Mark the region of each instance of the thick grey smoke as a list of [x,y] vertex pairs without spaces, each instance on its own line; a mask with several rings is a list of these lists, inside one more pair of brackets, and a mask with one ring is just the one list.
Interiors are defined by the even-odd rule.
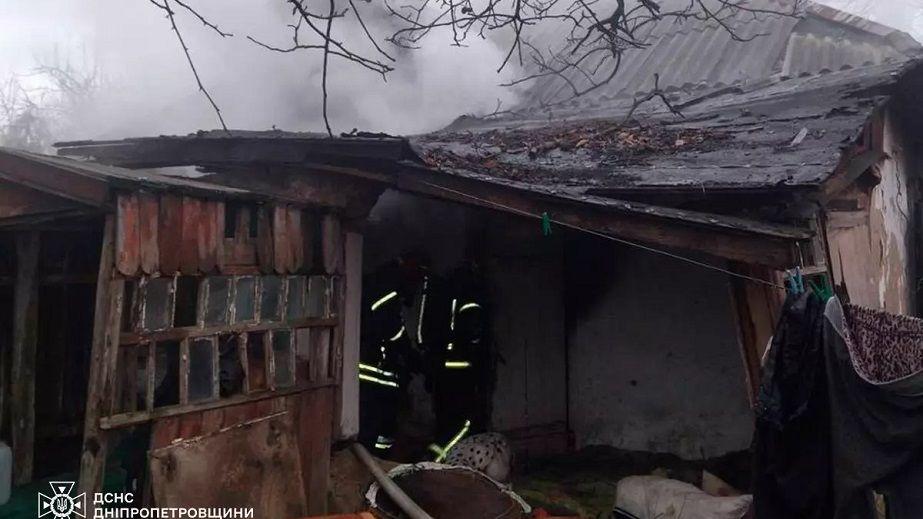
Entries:
[[[37,65],[70,60],[78,69],[97,66],[106,81],[90,102],[83,101],[56,138],[98,138],[187,132],[219,126],[213,111],[199,92],[164,13],[145,0],[1,0],[0,5],[0,79],[28,72]],[[208,18],[236,36],[222,39],[180,8],[176,16],[203,79],[231,127],[253,129],[322,130],[319,52],[282,54],[267,51],[246,40],[247,34],[281,47],[291,43],[285,24],[292,22],[282,0],[188,0]],[[405,134],[437,129],[463,113],[490,112],[500,98],[507,107],[515,103],[515,93],[498,85],[518,74],[514,67],[501,74],[495,73],[505,51],[494,42],[470,37],[465,48],[452,47],[446,33],[432,35],[419,50],[404,51],[385,44],[385,48],[399,59],[386,84],[380,77],[351,63],[335,58],[330,71],[331,121],[335,131],[364,130]],[[822,0],[826,3],[910,32],[919,39],[923,34],[923,0]],[[360,43],[358,49],[369,49],[358,26],[335,24],[337,38]],[[373,33],[381,40],[389,33],[391,20],[383,14],[370,21]],[[24,81],[42,82],[26,76]]]
[[[76,123],[58,138],[85,137],[97,138],[187,132],[220,126],[213,112],[196,87],[194,79],[163,12],[145,0],[3,0],[0,4],[0,76],[27,71],[53,57],[97,65],[105,79],[103,89],[75,115]],[[189,2],[234,38],[221,38],[184,11],[177,9],[177,20],[205,84],[221,108],[229,127],[251,129],[321,130],[320,52],[279,54],[258,47],[245,39],[248,34],[281,47],[291,42],[286,23],[292,22],[281,0],[196,0]],[[435,35],[420,50],[406,51],[384,47],[399,59],[386,84],[379,76],[352,63],[334,59],[329,80],[331,122],[335,131],[363,130],[411,133],[439,128],[463,113],[492,111],[500,98],[506,107],[515,100],[511,91],[498,85],[510,76],[495,73],[504,51],[489,40],[472,40],[467,48],[452,47],[444,35]],[[358,49],[365,49],[359,28],[340,23],[338,38],[359,41]],[[388,34],[387,16],[371,21],[373,33],[381,39]]]

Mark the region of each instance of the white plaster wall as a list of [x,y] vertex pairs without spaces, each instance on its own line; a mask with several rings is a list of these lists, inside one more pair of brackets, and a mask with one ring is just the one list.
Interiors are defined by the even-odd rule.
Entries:
[[[639,250],[616,246],[615,254],[596,265],[568,265],[569,273],[605,278],[607,286],[599,287],[593,300],[578,315],[574,315],[569,337],[571,366],[571,422],[578,446],[607,445],[623,449],[673,453],[687,459],[711,457],[748,448],[752,434],[752,419],[747,399],[745,380],[729,298],[728,281],[724,275]],[[612,244],[596,241],[586,257]]]

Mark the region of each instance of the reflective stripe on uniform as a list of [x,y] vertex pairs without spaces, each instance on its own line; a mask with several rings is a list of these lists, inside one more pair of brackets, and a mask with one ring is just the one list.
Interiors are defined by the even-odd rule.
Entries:
[[402,337],[405,332],[405,328],[403,325],[398,332],[388,340],[391,342],[393,342],[398,340]]
[[481,307],[482,306],[477,303],[473,302],[462,305],[457,312],[460,313],[470,309],[481,308]]
[[394,440],[390,438],[384,436],[378,435],[375,445],[375,448],[383,450],[389,449],[393,446]]
[[369,371],[382,375],[386,377],[396,377],[396,374],[392,372],[383,370],[374,366],[369,365],[361,363],[360,362],[359,367],[360,370]]
[[462,429],[447,443],[445,447],[441,447],[435,444],[431,444],[429,447],[430,450],[437,454],[436,462],[442,462],[447,456],[450,450],[466,435],[470,428],[471,424],[471,420],[466,420]]
[[399,294],[395,291],[392,291],[374,302],[371,306],[371,310],[374,311],[376,310],[388,301],[396,297]]
[[422,345],[423,341],[422,332],[423,325],[423,321],[425,310],[427,296],[428,284],[428,278],[424,278],[420,308],[417,325],[417,343]]
[[445,361],[444,366],[449,369],[462,369],[470,367],[471,363],[467,361]]
[[396,388],[399,387],[398,383],[391,381],[378,378],[364,373],[359,373],[359,379],[365,381]]

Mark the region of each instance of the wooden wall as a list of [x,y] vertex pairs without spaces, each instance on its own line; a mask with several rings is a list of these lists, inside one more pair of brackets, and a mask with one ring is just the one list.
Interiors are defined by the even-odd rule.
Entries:
[[[289,203],[263,204],[133,192],[118,194],[116,214],[107,219],[107,236],[100,268],[85,437],[81,468],[81,491],[92,492],[100,488],[109,438],[116,429],[147,422],[152,423],[152,448],[219,432],[242,423],[281,412],[292,418],[297,439],[298,457],[306,500],[305,514],[322,514],[325,510],[331,439],[339,420],[339,395],[343,369],[344,310],[346,305],[345,234],[338,215]],[[154,388],[164,387],[155,355],[162,341],[179,341],[179,396],[175,402],[157,402]],[[244,374],[243,389],[228,397],[218,379],[221,337],[237,337]],[[210,396],[196,401],[191,396],[191,344],[211,340],[213,385]],[[195,322],[178,322],[181,278],[200,284]],[[248,336],[262,334],[267,383],[254,388],[254,372],[248,368]],[[150,320],[154,284],[167,287],[165,318]],[[223,296],[228,306],[214,322],[211,284],[217,282],[230,294]],[[267,317],[263,290],[269,281],[283,285],[273,304],[282,306]],[[252,281],[254,304],[241,319],[241,302],[235,295]],[[281,355],[294,360],[289,381],[279,379]],[[311,296],[322,290],[321,308],[313,313],[309,309]],[[274,337],[282,332],[288,338],[280,351]],[[135,404],[134,394],[147,395]],[[141,383],[133,374],[144,373]]]

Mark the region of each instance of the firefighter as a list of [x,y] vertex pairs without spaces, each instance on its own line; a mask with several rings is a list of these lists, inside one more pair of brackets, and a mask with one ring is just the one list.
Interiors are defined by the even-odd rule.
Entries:
[[385,458],[393,446],[397,425],[397,419],[406,396],[406,387],[411,371],[417,369],[419,362],[411,340],[414,329],[407,325],[405,317],[425,282],[425,269],[419,260],[409,257],[403,257],[396,261],[386,264],[364,279],[364,300],[358,371],[360,383],[360,424],[359,441],[379,456]]
[[438,349],[438,373],[434,387],[434,403],[437,443],[431,447],[438,461],[442,460],[452,446],[469,434],[483,431],[486,426],[490,377],[490,357],[486,342],[486,312],[484,307],[485,293],[477,267],[473,265],[467,265],[455,270],[446,282],[448,300],[445,308],[447,331]]

